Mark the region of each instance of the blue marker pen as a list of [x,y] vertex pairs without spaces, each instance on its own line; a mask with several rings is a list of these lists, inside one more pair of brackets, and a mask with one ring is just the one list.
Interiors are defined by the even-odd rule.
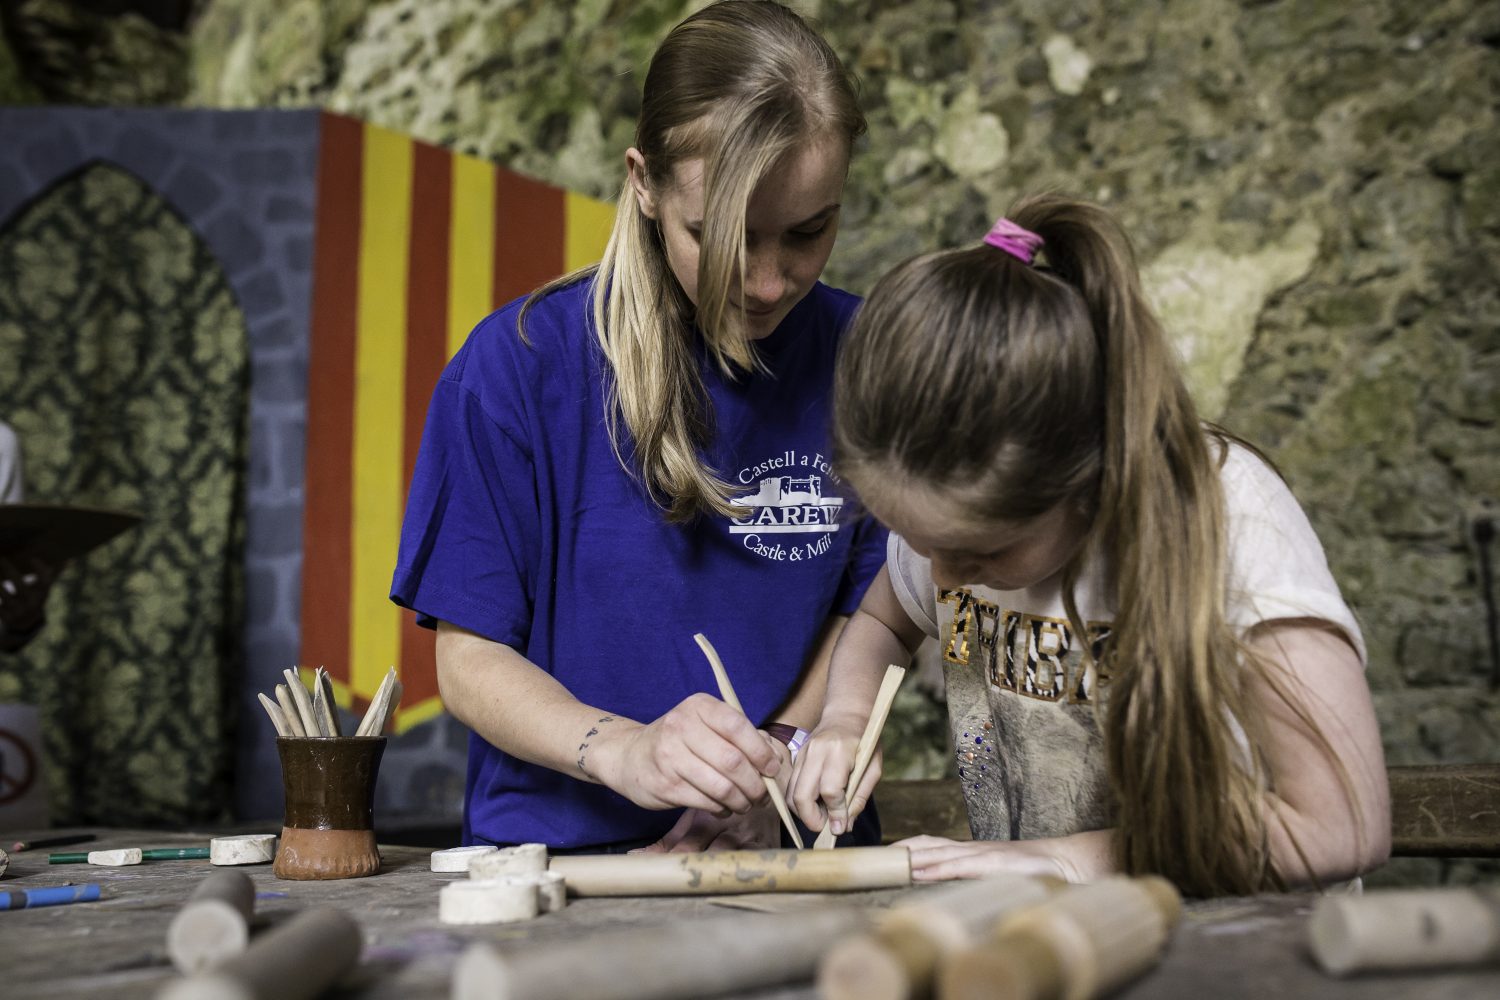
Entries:
[[8,910],[66,904],[77,902],[96,901],[100,899],[100,885],[95,883],[7,891],[0,891],[0,910]]

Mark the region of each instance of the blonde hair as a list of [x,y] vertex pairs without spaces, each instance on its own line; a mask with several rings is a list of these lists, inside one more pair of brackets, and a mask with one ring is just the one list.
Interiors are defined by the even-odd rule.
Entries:
[[[1021,201],[1008,217],[1044,239],[1047,266],[1033,267],[990,245],[917,257],[881,279],[843,343],[835,384],[835,461],[857,490],[874,491],[893,471],[954,494],[979,519],[1025,520],[1067,503],[1092,515],[1088,539],[1063,572],[1063,598],[1074,633],[1085,636],[1073,593],[1087,559],[1104,560],[1118,609],[1096,667],[1109,684],[1102,725],[1117,826],[1118,861],[1127,872],[1159,872],[1189,890],[1209,895],[1251,893],[1281,882],[1270,861],[1263,795],[1267,774],[1264,714],[1248,691],[1246,664],[1285,698],[1283,683],[1243,645],[1226,619],[1226,514],[1218,470],[1230,435],[1211,427],[1222,447],[1212,448],[1159,323],[1143,298],[1131,244],[1117,222],[1099,207],[1052,195]],[[1243,728],[1249,751],[1239,743],[1231,719]]]
[[695,325],[717,366],[727,375],[756,368],[759,361],[729,295],[745,274],[745,216],[751,193],[786,153],[820,136],[837,136],[851,144],[866,129],[851,80],[833,50],[795,12],[768,0],[725,0],[700,10],[673,29],[655,52],[647,74],[634,144],[644,157],[647,185],[658,192],[673,186],[678,163],[703,159],[704,214],[695,309],[672,274],[658,228],[641,211],[627,178],[619,198],[614,226],[600,263],[547,284],[530,297],[520,317],[546,292],[593,275],[592,322],[610,371],[606,402],[611,440],[622,466],[637,476],[671,523],[687,522],[705,511],[732,517],[738,510],[731,502],[737,491],[700,457],[713,429],[708,397],[694,354]]

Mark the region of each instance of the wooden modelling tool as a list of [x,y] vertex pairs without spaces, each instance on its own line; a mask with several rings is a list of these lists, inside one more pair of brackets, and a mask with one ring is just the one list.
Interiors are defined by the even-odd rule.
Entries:
[[905,1000],[929,997],[942,959],[974,945],[978,936],[1004,915],[1041,902],[1067,883],[1056,879],[1003,875],[983,879],[935,886],[917,895],[911,902],[900,904],[874,917],[871,928],[838,940],[819,961],[817,983],[821,1000]]
[[271,700],[263,693],[259,693],[257,696],[277,732],[280,737],[289,738],[295,735],[291,729],[285,714],[279,704]]
[[250,947],[206,972],[175,981],[159,994],[159,1000],[308,1000],[321,994],[357,963],[362,945],[360,930],[354,920],[340,909],[324,908],[304,911],[257,936]]
[[[897,691],[906,672],[905,668],[893,664],[888,666],[878,691],[865,729],[857,746],[855,761],[845,791],[844,799],[846,807],[862,780],[878,743],[880,735]],[[833,849],[836,839],[829,823],[825,820],[825,826],[814,842],[814,849]]]
[[[702,633],[696,633],[694,638],[708,660],[713,671],[723,700],[742,714],[746,714],[735,693],[723,664],[711,643]],[[796,826],[792,819],[781,788],[773,778],[762,775],[762,779],[769,795],[793,843],[800,849],[805,846]]]
[[827,892],[903,887],[911,884],[909,851],[901,846],[849,848],[833,852],[807,853],[792,849],[770,850],[736,850],[690,853],[648,853],[617,855],[577,855],[552,857],[549,869],[564,876],[569,894],[576,896],[711,895],[761,892]]
[[300,720],[301,725],[307,737],[317,737],[327,735],[322,732],[307,689],[302,683],[295,668],[287,668],[283,672],[287,685]]
[[1307,926],[1312,955],[1325,972],[1337,976],[1369,971],[1417,970],[1448,966],[1500,965],[1500,886],[1371,892],[1361,896],[1324,896],[1319,899]]
[[1181,912],[1181,900],[1176,888],[1163,878],[1115,876],[1085,885],[1070,886],[1043,902],[1002,917],[983,942],[944,957],[938,969],[937,996],[942,1000],[1086,1000],[1106,994],[1154,966]]
[[[290,737],[299,738],[317,734],[309,734],[304,728],[301,715],[294,701],[289,687],[285,684],[277,684],[275,688],[276,699],[286,721]],[[275,720],[273,716],[273,725]]]
[[166,948],[173,964],[184,976],[202,972],[232,956],[244,951],[249,941],[249,930],[254,914],[255,889],[250,877],[239,871],[215,871],[202,879],[187,902],[173,919],[167,931]]

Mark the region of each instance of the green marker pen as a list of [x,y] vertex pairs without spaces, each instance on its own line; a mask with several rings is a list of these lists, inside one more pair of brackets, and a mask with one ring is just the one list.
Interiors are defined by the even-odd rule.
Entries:
[[210,859],[210,847],[192,847],[190,848],[167,848],[147,849],[142,851],[142,860],[149,860]]
[[[210,847],[190,847],[188,848],[163,848],[145,849],[141,851],[141,860],[165,860],[210,859]],[[87,863],[89,859],[89,852],[56,852],[48,855],[49,864]]]

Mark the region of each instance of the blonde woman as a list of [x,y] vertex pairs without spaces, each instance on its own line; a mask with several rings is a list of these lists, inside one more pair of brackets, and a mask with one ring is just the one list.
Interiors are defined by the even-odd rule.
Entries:
[[[777,844],[780,833],[761,776],[786,776],[799,731],[816,721],[833,637],[883,560],[883,534],[850,515],[847,489],[830,470],[827,434],[835,347],[857,300],[818,282],[836,236],[851,145],[865,127],[849,81],[835,54],[799,17],[777,3],[734,0],[709,6],[675,27],[652,58],[612,238],[599,266],[562,279],[484,319],[448,367],[436,389],[412,487],[391,597],[437,628],[438,675],[446,708],[471,728],[465,843],[545,842],[556,850],[692,849]],[[704,632],[722,653],[746,715],[710,695],[715,681],[692,637]]]
[[1282,480],[1257,453],[1230,435],[1200,423],[1159,324],[1143,300],[1129,240],[1107,212],[1085,203],[1047,196],[1023,202],[977,246],[909,260],[880,281],[846,340],[836,379],[836,463],[892,534],[887,562],[836,647],[823,717],[796,763],[792,803],[811,827],[841,829],[879,778],[875,765],[847,804],[842,799],[852,756],[886,663],[902,661],[925,633],[936,637],[944,664],[952,739],[974,842],[920,836],[908,842],[917,879],[975,877],[994,872],[1041,872],[1083,882],[1113,871],[1160,873],[1198,894],[1248,893],[1275,886],[1347,878],[1382,862],[1389,850],[1389,813],[1381,744],[1364,675],[1365,646],[1308,521]]

